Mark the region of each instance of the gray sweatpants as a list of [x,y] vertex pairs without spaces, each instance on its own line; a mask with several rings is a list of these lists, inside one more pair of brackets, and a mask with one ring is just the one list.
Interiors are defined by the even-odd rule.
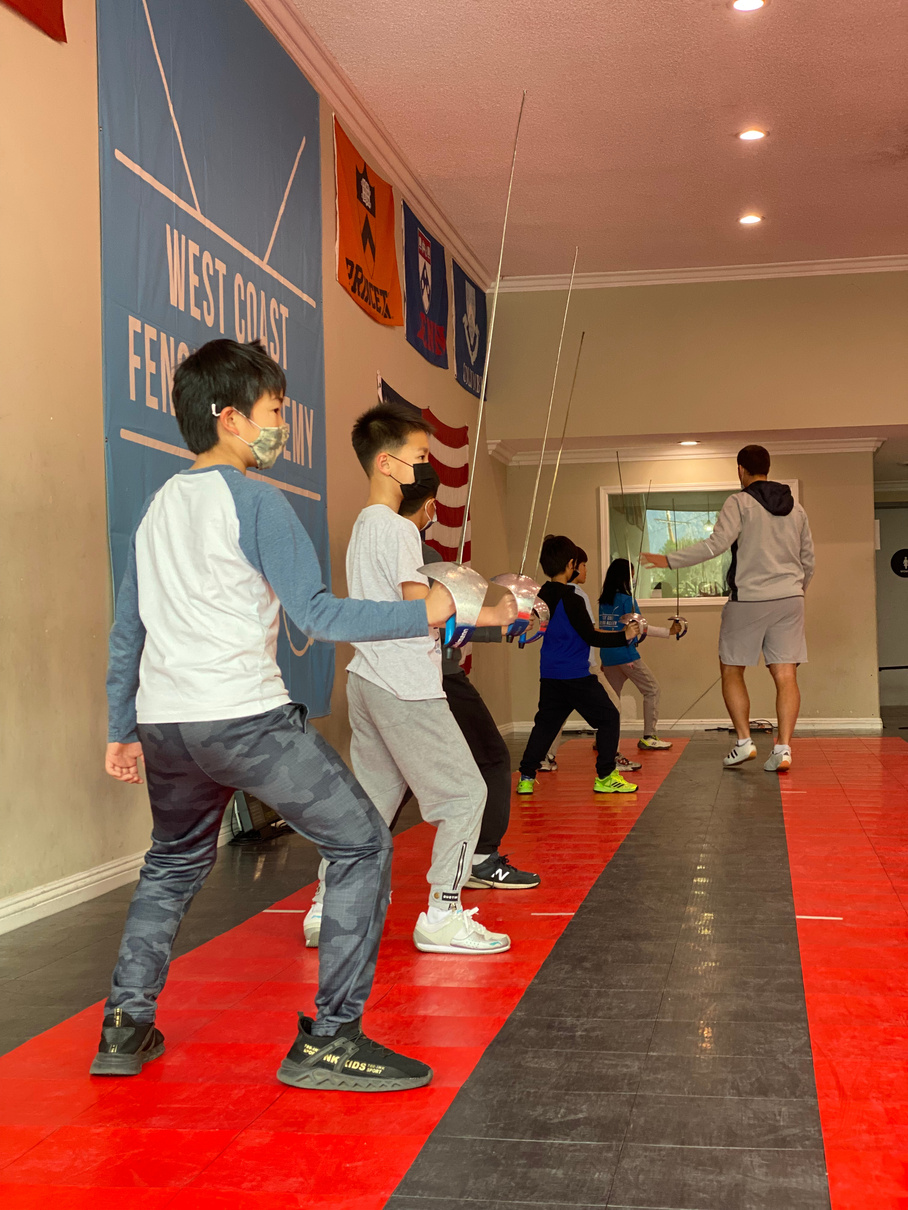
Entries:
[[224,721],[139,726],[153,820],[152,841],[128,913],[105,1013],[121,1008],[141,1024],[154,1021],[156,1002],[167,978],[172,948],[185,913],[214,864],[221,818],[234,789],[250,792],[272,807],[330,861],[319,947],[319,986],[316,1001],[318,1033],[334,1034],[340,1025],[361,1018],[372,984],[390,890],[391,838],[386,825],[338,755],[317,732],[306,730],[304,707],[288,705],[262,714]]
[[626,681],[630,681],[641,693],[643,698],[644,724],[644,736],[655,736],[658,722],[658,711],[660,699],[660,687],[652,672],[642,659],[628,663],[611,666],[602,665],[602,671],[619,700]]
[[392,822],[408,785],[412,790],[424,820],[437,828],[428,876],[433,904],[455,903],[470,872],[488,790],[445,698],[406,702],[354,673],[348,675],[347,693],[349,716],[352,731],[351,760],[355,774],[386,823]]

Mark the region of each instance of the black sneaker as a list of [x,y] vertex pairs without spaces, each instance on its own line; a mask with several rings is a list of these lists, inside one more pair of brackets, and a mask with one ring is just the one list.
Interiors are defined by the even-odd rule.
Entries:
[[389,1092],[425,1086],[432,1080],[433,1072],[427,1065],[399,1054],[365,1037],[361,1028],[361,1019],[343,1025],[335,1036],[320,1036],[311,1034],[314,1021],[301,1013],[299,1017],[298,1036],[276,1075],[281,1082],[299,1088],[368,1092]]
[[90,1075],[129,1076],[139,1074],[144,1064],[158,1058],[165,1051],[163,1034],[151,1023],[138,1024],[128,1014],[117,1008],[114,1013],[104,1017],[98,1052],[90,1068]]
[[540,878],[538,874],[518,870],[510,862],[508,856],[494,853],[477,865],[473,865],[470,877],[466,884],[466,888],[481,889],[487,888],[516,890],[533,889],[539,886]]

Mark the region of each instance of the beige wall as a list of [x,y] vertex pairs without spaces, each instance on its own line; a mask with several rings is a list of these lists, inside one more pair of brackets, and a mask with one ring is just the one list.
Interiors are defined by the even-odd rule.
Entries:
[[[596,438],[657,433],[705,433],[904,423],[908,401],[908,272],[574,291],[564,349],[576,349],[582,329],[586,334],[569,433]],[[565,299],[563,291],[501,295],[490,386],[489,431],[492,438],[541,437]]]
[[111,599],[105,513],[104,451],[102,423],[98,140],[94,8],[93,0],[67,0],[68,45],[59,45],[0,4],[0,340],[3,368],[2,446],[5,452],[0,480],[2,568],[0,579],[0,662],[4,682],[0,708],[0,827],[3,837],[0,898],[136,852],[146,846],[150,827],[145,790],[117,785],[102,772],[107,719],[104,684]]
[[[346,593],[345,552],[352,526],[368,495],[368,482],[351,449],[350,434],[354,418],[377,401],[376,377],[378,373],[415,406],[431,407],[437,417],[452,426],[470,424],[471,446],[475,441],[475,420],[479,402],[456,383],[453,372],[434,368],[406,341],[403,328],[387,328],[375,323],[352,301],[335,279],[335,208],[332,111],[323,101],[321,111],[324,295],[328,477],[328,507],[333,589],[339,596]],[[479,444],[479,461],[471,511],[474,518],[473,565],[488,577],[506,569],[506,540],[504,520],[505,468],[488,457],[484,438]],[[474,680],[499,723],[509,720],[509,648],[477,646],[474,650]],[[318,724],[323,734],[346,756],[349,743],[345,698],[345,667],[353,653],[349,644],[337,646],[336,675],[331,717]]]
[[[875,718],[879,715],[876,643],[872,460],[870,453],[778,457],[773,463],[773,477],[800,480],[801,500],[808,513],[817,550],[817,572],[806,598],[810,661],[801,672],[804,718]],[[677,719],[718,676],[717,645],[721,605],[683,607],[690,624],[690,632],[682,641],[649,639],[640,652],[662,683],[662,718]],[[598,487],[618,484],[616,468],[608,464],[562,466],[548,531],[567,533],[591,555],[587,590],[594,602],[602,582],[598,506]],[[734,459],[686,459],[675,461],[633,462],[622,467],[626,489],[673,484],[736,482]],[[513,563],[522,548],[534,474],[529,468],[508,469],[508,525]],[[515,722],[532,720],[538,693],[538,648],[518,654],[512,673],[512,709]],[[763,668],[748,673],[753,717],[774,717],[772,684]],[[695,719],[727,718],[717,686],[688,714]],[[647,618],[661,625],[674,610],[674,601],[660,607],[646,607]]]

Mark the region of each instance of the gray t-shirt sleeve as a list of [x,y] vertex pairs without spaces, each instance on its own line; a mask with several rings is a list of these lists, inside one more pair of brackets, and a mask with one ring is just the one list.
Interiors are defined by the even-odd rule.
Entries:
[[307,532],[291,507],[278,489],[238,475],[225,475],[237,509],[240,547],[252,566],[262,574],[297,627],[312,639],[331,642],[348,641],[362,642],[427,636],[429,632],[425,601],[381,602],[334,597],[323,584],[317,555]]

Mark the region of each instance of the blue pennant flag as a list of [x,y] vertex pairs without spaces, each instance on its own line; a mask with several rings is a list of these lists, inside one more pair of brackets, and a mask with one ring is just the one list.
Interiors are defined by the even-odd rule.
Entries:
[[448,292],[445,248],[430,234],[404,202],[403,207],[404,233],[404,257],[406,304],[406,338],[432,365],[447,369]]
[[487,317],[485,293],[452,258],[453,274],[455,346],[456,377],[460,385],[479,398],[486,356],[487,338]]

